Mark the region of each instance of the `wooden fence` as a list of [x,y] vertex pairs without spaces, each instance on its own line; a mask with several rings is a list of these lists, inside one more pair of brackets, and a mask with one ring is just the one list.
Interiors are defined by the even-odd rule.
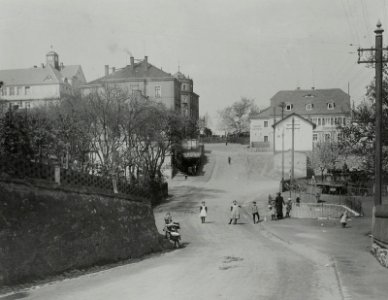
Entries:
[[151,192],[157,191],[160,196],[167,196],[168,192],[168,188],[167,183],[161,183],[160,185],[151,187],[152,191],[150,189],[146,189],[138,184],[130,184],[125,178],[118,178],[115,176],[100,176],[74,170],[61,168],[58,166],[34,162],[22,161],[12,161],[0,160],[0,173],[5,173],[12,177],[21,178],[26,178],[42,180],[54,183],[63,186],[69,186],[86,187],[91,188],[96,191],[100,191],[117,194],[118,193],[132,195],[138,195],[147,197],[151,197]]

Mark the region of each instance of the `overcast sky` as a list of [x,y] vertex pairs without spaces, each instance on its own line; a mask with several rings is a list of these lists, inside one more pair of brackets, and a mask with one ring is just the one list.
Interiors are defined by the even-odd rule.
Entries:
[[[214,124],[216,111],[244,97],[254,98],[261,109],[267,107],[271,97],[279,90],[302,88],[341,88],[347,92],[349,81],[351,98],[358,103],[365,92],[365,87],[373,78],[373,70],[357,64],[357,47],[369,47],[374,44],[374,30],[379,19],[388,31],[388,0],[168,0],[105,0],[101,1],[81,0],[0,0],[1,7],[0,30],[0,69],[25,68],[42,63],[51,45],[65,65],[81,64],[88,82],[103,75],[105,63],[118,68],[128,65],[130,53],[138,59],[148,55],[150,63],[170,73],[176,73],[179,63],[182,72],[194,79],[195,92],[200,95],[200,114],[210,113]],[[388,45],[386,31],[384,37]]]

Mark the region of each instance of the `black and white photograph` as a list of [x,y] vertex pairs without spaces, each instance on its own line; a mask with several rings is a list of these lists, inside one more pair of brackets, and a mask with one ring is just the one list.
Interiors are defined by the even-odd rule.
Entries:
[[388,294],[388,0],[0,0],[0,300],[344,300],[387,300]]

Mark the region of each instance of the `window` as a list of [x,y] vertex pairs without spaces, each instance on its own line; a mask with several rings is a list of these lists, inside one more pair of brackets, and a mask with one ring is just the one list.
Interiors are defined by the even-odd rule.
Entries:
[[334,124],[334,122],[333,118],[330,118],[330,123],[333,127]]
[[322,125],[321,124],[321,118],[318,118],[318,126]]
[[161,96],[161,86],[155,86],[155,98],[160,98]]
[[322,126],[325,126],[325,118],[322,118]]
[[22,95],[22,87],[18,86],[16,89],[16,95]]
[[139,85],[137,84],[131,84],[130,87],[131,94],[134,95],[137,93],[135,92],[139,90]]
[[293,107],[293,104],[286,104],[285,108],[287,112],[288,111],[291,111]]
[[264,127],[268,127],[268,121],[264,121]]
[[7,94],[7,87],[3,87],[2,90],[2,96],[6,96]]
[[329,102],[328,104],[327,102],[327,107],[329,110],[333,110],[335,107],[335,103],[333,102]]
[[326,133],[325,136],[325,141],[329,141],[330,139],[330,133]]
[[318,139],[318,134],[317,133],[313,133],[313,141],[317,141]]
[[20,107],[18,108],[23,108],[23,101],[19,101],[18,105]]
[[268,142],[268,136],[264,136],[264,142]]
[[346,125],[346,118],[344,116],[343,121],[343,125]]
[[307,111],[311,111],[313,108],[313,104],[309,103],[311,104],[306,104],[306,109]]
[[25,95],[29,95],[30,93],[30,88],[31,87],[27,86],[25,88]]
[[30,103],[28,100],[26,103],[25,101],[25,106],[26,108],[30,108]]
[[15,87],[11,87],[13,86],[9,87],[9,95],[11,96],[15,95]]

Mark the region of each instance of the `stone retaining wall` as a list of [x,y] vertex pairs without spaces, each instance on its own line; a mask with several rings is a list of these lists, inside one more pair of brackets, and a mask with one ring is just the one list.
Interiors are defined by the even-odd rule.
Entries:
[[33,185],[18,181],[0,181],[0,285],[10,285],[40,279],[72,269],[83,268],[98,264],[103,264],[131,258],[139,257],[152,252],[161,250],[160,237],[156,227],[153,213],[150,202],[144,198],[137,198],[102,195],[57,189],[50,186],[45,187]]

